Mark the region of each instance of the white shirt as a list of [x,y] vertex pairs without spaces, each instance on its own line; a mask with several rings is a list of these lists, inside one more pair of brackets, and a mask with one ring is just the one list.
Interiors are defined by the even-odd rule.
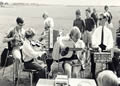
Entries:
[[[14,30],[15,28],[16,27],[12,27],[9,29],[8,30],[5,34],[7,37],[10,33],[10,32]],[[21,34],[24,35],[25,35],[25,31],[23,27],[21,30]]]
[[104,13],[105,16],[109,16],[110,17],[109,11],[108,13],[107,11],[105,12]]
[[[103,44],[106,45],[106,50],[108,50],[112,48],[113,48],[113,41],[114,43],[112,33],[110,29],[105,26],[104,27],[104,39],[103,37],[104,41],[103,39]],[[99,46],[101,43],[102,27],[103,26],[99,26],[98,29],[97,27],[93,33],[92,38],[92,47],[96,47],[95,48],[99,47]]]
[[[16,27],[13,27],[9,29],[5,34],[6,36],[4,37],[11,38],[11,34],[13,36],[15,35],[15,33],[20,35],[20,38],[23,42],[25,37],[25,30],[22,27],[21,32],[18,32],[16,31]],[[16,48],[20,48],[21,50],[22,46],[20,46]],[[17,32],[17,33],[16,32]]]
[[[75,48],[80,48],[84,49],[85,47],[85,43],[81,40],[79,39],[75,44]],[[77,56],[80,60],[81,56],[81,51],[76,51]]]
[[23,54],[23,60],[25,61],[29,61],[34,58],[38,58],[36,57],[41,56],[46,52],[44,51],[40,51],[38,52],[34,50],[30,44],[30,42],[26,39],[23,44],[22,50]]
[[80,39],[75,43],[75,47],[78,48],[85,48],[85,43],[81,40]]
[[54,26],[54,22],[52,18],[51,17],[47,17],[44,21],[44,26],[47,25],[51,27],[49,28],[53,28]]

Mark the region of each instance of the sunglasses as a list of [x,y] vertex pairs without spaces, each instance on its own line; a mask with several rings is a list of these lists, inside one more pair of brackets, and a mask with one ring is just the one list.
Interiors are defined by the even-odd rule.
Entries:
[[104,18],[99,18],[99,20],[102,20]]
[[24,26],[26,24],[19,23],[18,25],[20,26]]
[[102,17],[104,18],[99,18],[99,20],[106,19],[106,17]]

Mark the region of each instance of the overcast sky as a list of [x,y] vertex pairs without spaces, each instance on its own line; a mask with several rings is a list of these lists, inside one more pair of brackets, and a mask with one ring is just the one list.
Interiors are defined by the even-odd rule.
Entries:
[[47,4],[57,4],[70,5],[111,5],[120,6],[120,0],[0,0],[0,1],[12,3],[13,2],[19,2],[30,3],[34,3]]

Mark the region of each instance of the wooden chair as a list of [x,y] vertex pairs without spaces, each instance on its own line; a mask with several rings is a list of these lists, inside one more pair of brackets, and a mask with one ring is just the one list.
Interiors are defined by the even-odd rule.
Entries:
[[26,72],[28,72],[30,76],[30,86],[33,86],[33,73],[36,72],[37,72],[37,70],[29,69],[25,69],[24,67],[23,71]]
[[[37,72],[38,72],[38,70],[30,69],[26,69],[24,66],[22,70],[24,72],[28,72],[30,77],[29,76],[30,80],[30,86],[33,86],[33,76],[34,78],[33,74]],[[45,66],[46,71],[45,69],[45,74],[46,78],[48,78],[48,74],[47,69]]]

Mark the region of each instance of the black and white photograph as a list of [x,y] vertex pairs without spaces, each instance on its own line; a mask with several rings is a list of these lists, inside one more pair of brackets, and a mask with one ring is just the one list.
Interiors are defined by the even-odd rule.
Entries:
[[120,0],[0,0],[0,86],[120,86]]

